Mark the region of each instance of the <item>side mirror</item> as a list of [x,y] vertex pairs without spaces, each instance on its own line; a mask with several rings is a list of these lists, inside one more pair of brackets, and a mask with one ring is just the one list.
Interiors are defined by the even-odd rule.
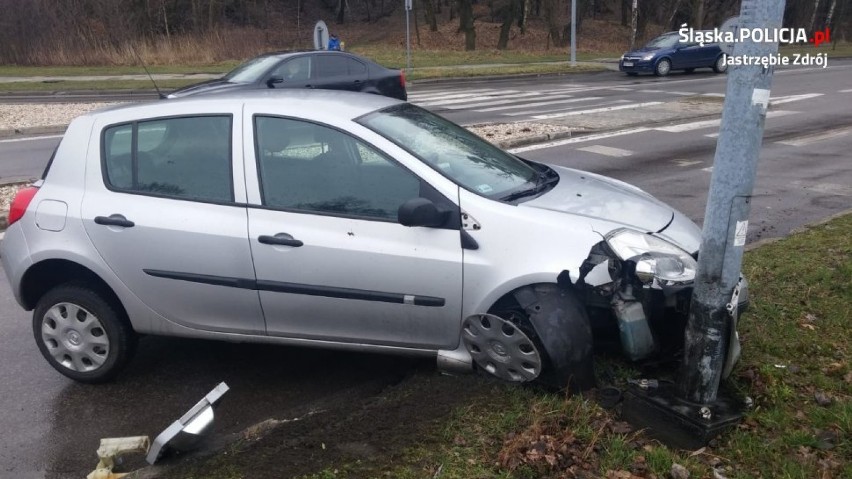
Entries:
[[273,76],[268,79],[266,83],[269,88],[273,88],[273,85],[283,83],[284,81],[283,77],[279,76]]
[[439,227],[445,223],[448,213],[440,211],[432,201],[425,198],[415,198],[405,202],[399,207],[398,214],[398,222],[404,226],[413,227],[417,226],[428,227]]

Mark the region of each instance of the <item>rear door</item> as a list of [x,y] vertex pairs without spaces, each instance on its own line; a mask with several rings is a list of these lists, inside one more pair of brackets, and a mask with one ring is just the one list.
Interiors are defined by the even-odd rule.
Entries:
[[345,54],[338,54],[330,53],[328,54],[315,54],[314,59],[315,67],[314,71],[313,86],[317,88],[358,91],[362,89],[368,77],[367,70],[367,66],[363,63]]
[[143,119],[128,118],[110,125],[99,119],[89,148],[90,154],[101,157],[89,163],[81,218],[92,242],[107,264],[127,287],[152,310],[169,320],[190,328],[241,333],[265,333],[265,327],[254,282],[254,273],[248,241],[244,181],[239,132],[240,108],[202,107],[188,115]]

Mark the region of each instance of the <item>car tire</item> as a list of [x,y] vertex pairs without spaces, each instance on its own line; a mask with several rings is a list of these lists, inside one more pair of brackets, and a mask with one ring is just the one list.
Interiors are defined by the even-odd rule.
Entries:
[[668,58],[664,58],[659,60],[655,66],[654,73],[657,76],[661,77],[665,76],[669,74],[671,70],[671,62]]
[[39,349],[45,358],[57,371],[76,381],[84,383],[100,383],[110,381],[123,369],[134,353],[138,339],[124,314],[103,294],[85,284],[67,283],[50,290],[39,300],[33,314],[33,333]]
[[589,389],[595,386],[591,326],[586,310],[570,289],[552,284],[541,284],[522,288],[513,293],[521,309],[505,310],[495,310],[494,314],[514,323],[530,337],[543,358],[542,372],[534,382],[549,389],[580,391]]
[[715,73],[721,74],[726,72],[728,67],[726,60],[727,56],[725,54],[721,54],[716,60],[712,68]]

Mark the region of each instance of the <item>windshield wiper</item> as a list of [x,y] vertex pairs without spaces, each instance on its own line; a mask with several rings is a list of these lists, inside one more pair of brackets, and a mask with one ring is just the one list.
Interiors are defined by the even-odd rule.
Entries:
[[540,172],[536,180],[536,184],[531,188],[521,190],[508,194],[500,199],[504,201],[513,201],[522,198],[536,195],[545,190],[549,186],[557,182],[559,178],[558,174],[552,173],[550,169]]

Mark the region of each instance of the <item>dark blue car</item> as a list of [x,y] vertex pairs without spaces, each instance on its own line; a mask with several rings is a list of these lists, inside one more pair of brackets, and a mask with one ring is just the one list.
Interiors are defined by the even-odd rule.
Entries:
[[619,70],[629,75],[636,75],[640,73],[652,73],[658,76],[665,76],[673,70],[680,70],[691,72],[698,68],[711,68],[717,73],[723,73],[727,70],[726,56],[721,50],[718,44],[712,43],[705,43],[703,47],[698,43],[683,43],[678,32],[670,32],[659,36],[652,40],[642,48],[625,53],[621,58],[619,64]]

